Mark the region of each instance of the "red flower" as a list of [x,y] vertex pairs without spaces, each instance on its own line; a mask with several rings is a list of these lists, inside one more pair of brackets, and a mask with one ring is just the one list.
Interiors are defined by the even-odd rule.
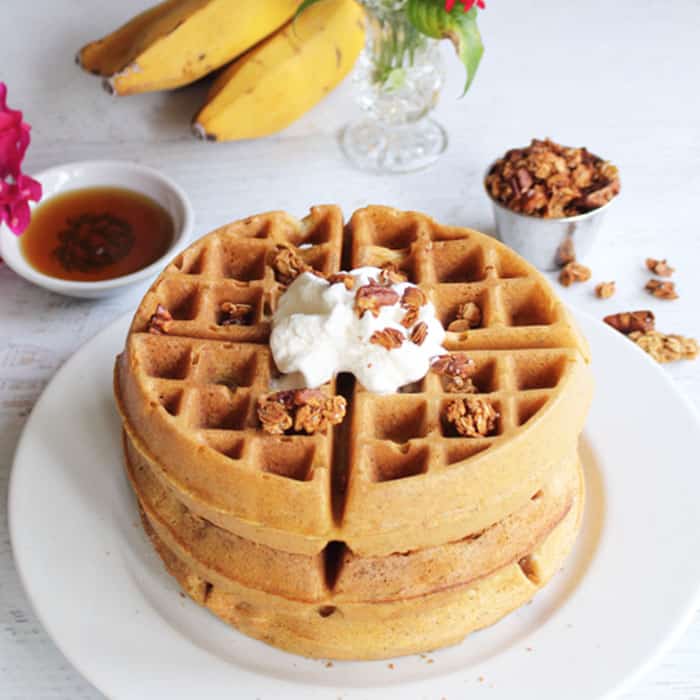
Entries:
[[[470,11],[474,5],[480,9],[485,9],[485,4],[484,0],[459,0],[463,5],[463,11],[466,12]],[[445,8],[448,13],[451,12],[457,0],[445,0]]]
[[4,83],[0,82],[0,223],[6,222],[12,232],[19,236],[29,224],[30,216],[29,201],[39,202],[42,192],[41,185],[34,179],[22,173],[21,166],[25,154],[30,142],[30,126],[22,121],[22,112],[8,108],[6,101],[7,89]]

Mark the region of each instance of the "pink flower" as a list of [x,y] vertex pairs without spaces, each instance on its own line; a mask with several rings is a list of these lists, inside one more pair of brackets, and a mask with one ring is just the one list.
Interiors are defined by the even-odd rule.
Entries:
[[[470,11],[474,5],[480,9],[485,9],[485,4],[484,0],[459,0],[463,5],[463,11],[466,12]],[[448,13],[451,12],[457,0],[445,0],[445,8]]]
[[30,141],[30,126],[22,121],[22,112],[8,108],[6,103],[7,89],[5,84],[0,81],[0,223],[5,222],[13,233],[20,235],[28,226],[30,219],[29,201],[38,202],[42,194],[41,184],[21,172],[21,165]]

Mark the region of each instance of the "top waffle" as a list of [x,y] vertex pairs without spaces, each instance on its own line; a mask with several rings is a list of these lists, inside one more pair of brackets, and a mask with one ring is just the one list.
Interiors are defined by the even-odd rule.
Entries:
[[[583,424],[592,391],[585,344],[569,316],[542,276],[512,251],[491,238],[469,229],[441,226],[425,215],[372,206],[355,213],[345,229],[338,207],[315,207],[303,222],[279,212],[260,215],[226,226],[199,240],[170,264],[145,296],[135,316],[124,351],[117,363],[116,389],[128,437],[159,478],[193,512],[238,535],[285,551],[312,554],[338,539],[358,554],[374,556],[439,544],[479,531],[518,509],[542,487],[548,475],[570,456]],[[464,395],[448,392],[441,377],[431,372],[425,379],[390,396],[374,395],[343,375],[331,390],[348,398],[348,415],[340,426],[323,434],[272,435],[261,431],[255,410],[258,397],[269,392],[275,370],[267,343],[272,313],[284,288],[271,264],[280,246],[290,246],[312,267],[327,274],[350,268],[392,262],[425,291],[446,328],[463,302],[476,301],[482,312],[481,327],[461,333],[447,333],[446,350],[466,352],[476,365],[473,383],[500,413],[496,428],[489,437],[462,438],[445,419],[446,404]],[[165,334],[148,333],[149,320],[160,304],[172,317]],[[243,325],[226,325],[225,302],[251,306]]]

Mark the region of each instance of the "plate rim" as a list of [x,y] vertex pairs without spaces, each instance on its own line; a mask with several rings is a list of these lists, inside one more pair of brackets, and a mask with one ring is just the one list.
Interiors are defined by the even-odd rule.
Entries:
[[[64,646],[60,633],[48,619],[47,611],[52,607],[45,602],[41,603],[24,568],[23,557],[17,546],[18,512],[17,497],[20,464],[25,445],[32,437],[32,426],[35,419],[58,377],[69,371],[77,356],[86,350],[101,337],[108,334],[121,324],[127,324],[133,313],[129,311],[118,316],[79,346],[74,352],[55,372],[35,403],[23,428],[12,457],[7,504],[9,534],[13,559],[18,577],[34,613],[49,637],[73,667],[94,687],[109,697],[108,690],[83,661],[84,655]],[[625,672],[619,679],[602,697],[613,698],[632,687],[675,645],[691,623],[700,605],[700,578],[695,583],[693,597],[688,601],[683,614],[679,614],[667,633],[644,658],[639,660],[635,667]],[[663,382],[683,405],[700,433],[700,411],[673,379],[662,367],[644,352],[639,351],[643,361]],[[335,687],[287,679],[272,679],[259,672],[237,666],[237,673],[279,683],[279,688],[292,687],[332,691]],[[353,696],[358,692],[374,693],[425,685],[435,678],[420,681],[410,680],[393,683],[389,686],[373,685],[343,689],[344,694]],[[615,338],[621,345],[630,342],[613,329],[607,326],[590,313],[567,304],[567,308],[576,320],[582,319],[596,325],[601,332]],[[441,677],[457,676],[460,672],[446,671]]]

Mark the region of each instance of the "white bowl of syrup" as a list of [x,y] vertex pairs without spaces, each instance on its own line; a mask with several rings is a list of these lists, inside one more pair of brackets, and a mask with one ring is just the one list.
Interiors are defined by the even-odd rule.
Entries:
[[43,186],[43,200],[32,208],[32,220],[25,233],[18,237],[5,228],[0,228],[0,254],[10,268],[29,281],[56,293],[83,298],[98,298],[112,295],[158,274],[168,259],[189,240],[193,225],[193,210],[186,195],[178,185],[157,170],[126,161],[87,161],[53,167],[34,176]]

